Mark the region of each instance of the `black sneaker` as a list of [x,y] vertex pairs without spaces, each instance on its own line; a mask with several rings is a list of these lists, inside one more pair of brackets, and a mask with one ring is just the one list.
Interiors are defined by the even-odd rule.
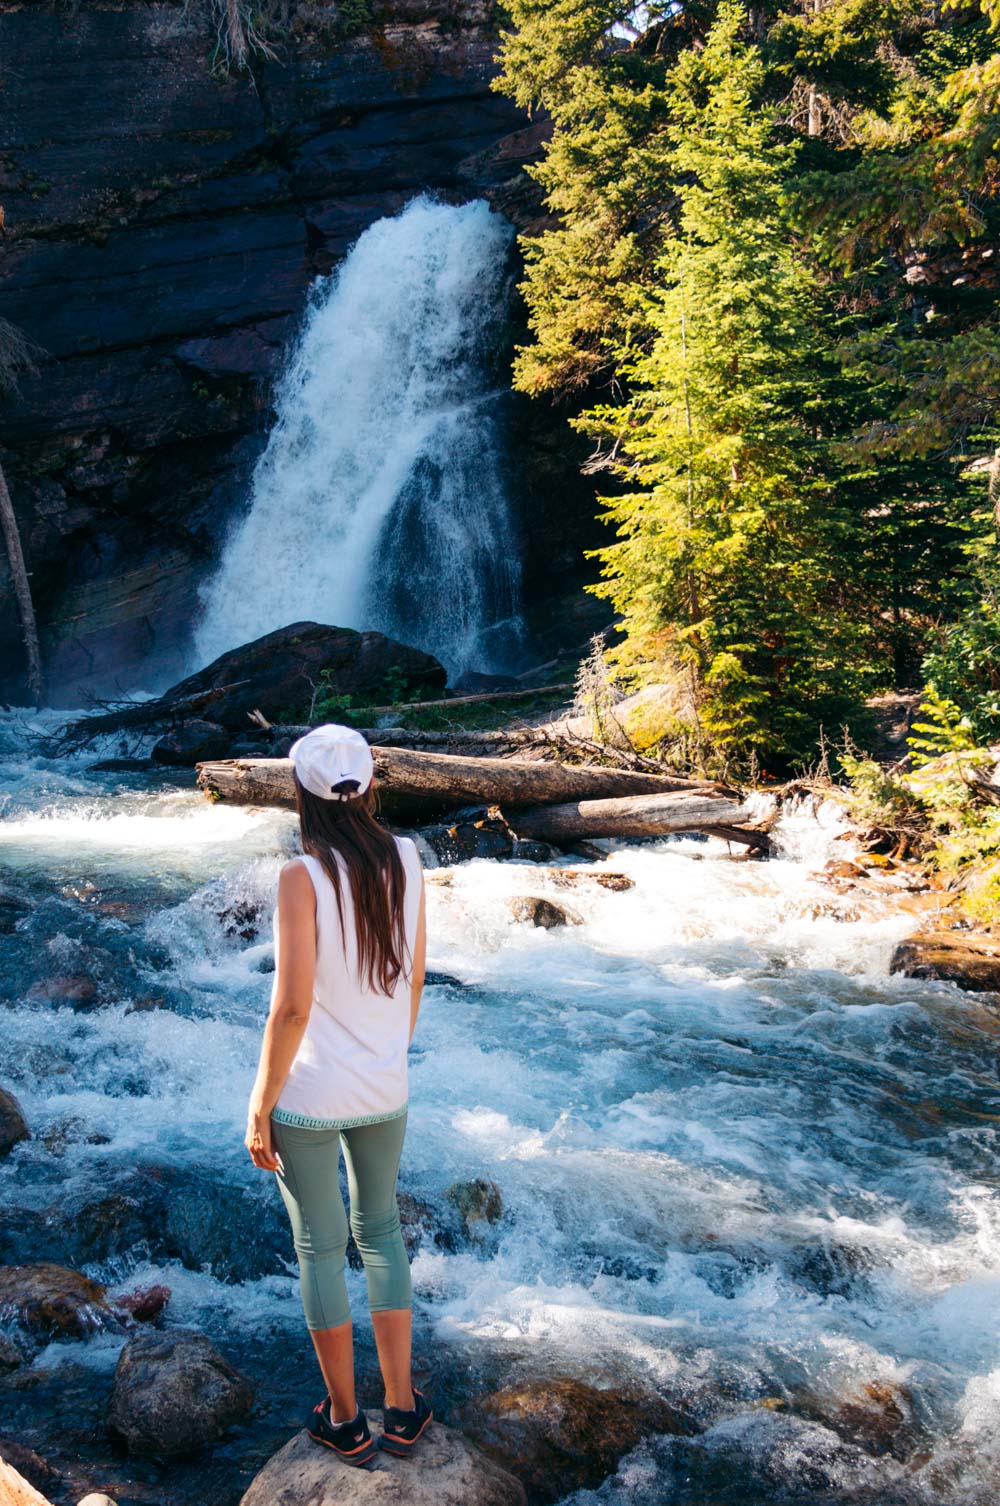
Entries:
[[433,1410],[421,1392],[414,1388],[415,1407],[410,1411],[386,1406],[384,1411],[382,1435],[377,1439],[377,1446],[386,1452],[405,1457],[411,1453],[414,1445],[433,1419]]
[[324,1401],[315,1407],[307,1422],[307,1431],[315,1441],[331,1449],[349,1465],[362,1466],[374,1459],[376,1450],[364,1412],[360,1407],[353,1421],[336,1424],[331,1421],[330,1399],[328,1395]]

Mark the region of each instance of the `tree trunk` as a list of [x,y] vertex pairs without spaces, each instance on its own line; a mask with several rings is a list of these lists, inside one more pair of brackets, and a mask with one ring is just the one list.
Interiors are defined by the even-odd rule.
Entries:
[[[456,756],[385,747],[373,747],[379,803],[389,812],[433,813],[471,804],[500,805],[505,811],[571,800],[702,791],[706,794],[730,794],[724,786],[674,777],[591,766],[573,767],[551,762]],[[199,763],[198,785],[212,797],[244,804],[295,806],[291,761],[286,759],[236,759]]]
[[556,842],[603,837],[640,837],[682,832],[713,832],[717,827],[729,839],[744,840],[750,845],[759,845],[760,834],[747,831],[744,838],[736,828],[749,817],[747,808],[736,801],[709,794],[673,793],[669,794],[645,794],[622,798],[580,800],[576,803],[538,806],[512,814],[511,824],[518,836]]
[[4,472],[0,465],[0,521],[21,624],[26,660],[26,680],[29,696],[36,707],[41,703],[43,690],[42,667],[36,621],[28,574],[26,569],[19,531]]

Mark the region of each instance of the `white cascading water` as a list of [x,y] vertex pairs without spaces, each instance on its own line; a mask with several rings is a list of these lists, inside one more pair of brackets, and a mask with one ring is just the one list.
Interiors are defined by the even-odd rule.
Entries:
[[[990,1000],[888,972],[892,948],[918,918],[861,890],[833,891],[820,870],[844,850],[837,811],[785,810],[771,863],[733,863],[721,841],[680,840],[616,847],[588,870],[632,880],[625,892],[586,881],[566,890],[546,863],[473,861],[427,879],[430,980],[411,1054],[411,1106],[401,1186],[430,1211],[413,1264],[418,1352],[461,1393],[566,1376],[601,1385],[650,1387],[697,1420],[695,1437],[652,1431],[610,1481],[564,1497],[561,1506],[761,1506],[979,1506],[997,1499],[1000,1467],[1000,1199],[997,1195],[997,1018]],[[45,760],[13,714],[0,711],[1,1083],[20,1099],[33,1136],[0,1161],[0,1260],[60,1260],[120,1289],[168,1285],[167,1326],[198,1326],[255,1381],[265,1449],[314,1398],[315,1378],[298,1302],[287,1225],[272,1179],[250,1168],[241,1140],[274,966],[268,921],[281,860],[296,848],[293,814],[209,805],[165,776],[88,766],[94,755]],[[64,1374],[97,1437],[123,1333],[54,1341],[24,1368],[42,1386]],[[498,1223],[443,1243],[453,1182],[494,1180],[506,1211]],[[15,1435],[52,1406],[52,1391],[0,1384],[5,1428]],[[550,932],[514,921],[510,900],[540,894],[572,909],[578,922]],[[367,1342],[364,1276],[347,1273],[361,1341]],[[84,979],[97,995],[67,1002],[64,989]]]
[[452,207],[420,196],[397,217],[379,220],[362,235],[336,273],[318,283],[303,332],[276,393],[277,422],[254,476],[250,508],[225,545],[220,569],[206,589],[193,651],[199,666],[237,645],[298,620],[383,631],[437,654],[453,674],[465,668],[499,668],[516,634],[519,570],[514,532],[502,481],[488,355],[501,318],[504,266],[512,230],[483,200]]

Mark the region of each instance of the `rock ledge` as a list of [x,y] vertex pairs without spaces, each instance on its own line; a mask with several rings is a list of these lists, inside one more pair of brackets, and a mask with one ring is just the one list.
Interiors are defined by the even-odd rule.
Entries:
[[[302,1431],[269,1461],[243,1496],[240,1506],[365,1506],[369,1503],[391,1503],[395,1506],[526,1506],[522,1484],[486,1456],[456,1430],[435,1422],[418,1446],[420,1451],[413,1459],[403,1460],[380,1454],[376,1466],[369,1470],[350,1468],[318,1446]],[[381,1412],[366,1411],[374,1433],[381,1428]]]

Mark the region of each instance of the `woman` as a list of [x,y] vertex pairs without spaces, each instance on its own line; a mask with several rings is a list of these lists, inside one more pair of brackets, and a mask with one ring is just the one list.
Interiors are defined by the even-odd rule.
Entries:
[[417,1018],[425,970],[424,884],[419,856],[412,840],[391,836],[373,818],[373,758],[361,734],[342,726],[325,724],[298,740],[291,749],[304,857],[285,863],[279,879],[275,932],[275,979],[256,1080],[250,1101],[246,1145],[256,1166],[274,1171],[292,1224],[305,1315],[328,1392],[306,1424],[310,1435],[352,1465],[369,1464],[377,1448],[355,1395],[352,1329],[344,1272],[348,1224],[339,1187],[339,1152],[343,1148],[350,1194],[350,1226],[365,1267],[376,1344],[385,1388],[385,1412],[379,1448],[407,1457],[434,1415],[424,1397],[411,1386],[411,1288],[409,1264],[400,1231],[396,1184],[407,1114],[407,1051]]

